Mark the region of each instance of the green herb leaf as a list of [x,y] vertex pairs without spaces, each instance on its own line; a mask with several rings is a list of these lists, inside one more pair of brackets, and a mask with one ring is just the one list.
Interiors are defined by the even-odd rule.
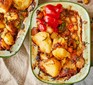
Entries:
[[66,27],[66,23],[64,22],[59,26],[58,30],[59,28],[59,31],[61,31]]

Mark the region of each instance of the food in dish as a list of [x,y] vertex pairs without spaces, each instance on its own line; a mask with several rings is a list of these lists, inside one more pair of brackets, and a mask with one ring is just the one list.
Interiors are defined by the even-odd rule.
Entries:
[[[30,0],[26,1],[26,4],[24,0],[15,0],[17,1],[13,0],[0,0],[0,50],[10,50],[11,46],[13,46],[15,43],[17,36],[18,33],[20,29],[23,29],[24,27],[23,21],[24,21],[27,16],[28,18],[28,7],[31,5],[32,1],[33,0]],[[20,6],[19,4],[20,2]]]
[[87,4],[91,1],[89,0],[84,0],[84,3]]
[[36,59],[34,64],[33,62],[32,65],[32,70],[34,70],[38,68],[41,71],[38,73],[38,77],[42,79],[42,78],[46,78],[43,76],[49,76],[54,79],[57,80],[63,79],[62,78],[67,80],[68,79],[80,72],[80,70],[84,67],[85,61],[83,54],[83,53],[85,46],[85,45],[82,40],[82,20],[77,11],[71,9],[71,7],[67,8],[63,7],[62,4],[58,4],[54,5],[50,4],[46,4],[48,5],[43,6],[39,9],[36,12],[36,26],[31,29],[32,47],[32,59]]
[[12,0],[0,0],[0,13],[6,13],[9,9],[12,3]]
[[13,0],[14,4],[14,7],[18,9],[19,10],[23,10],[27,9],[32,2],[34,0]]

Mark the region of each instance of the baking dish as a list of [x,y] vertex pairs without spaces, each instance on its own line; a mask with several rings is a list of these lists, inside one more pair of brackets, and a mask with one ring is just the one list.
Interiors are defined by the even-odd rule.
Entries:
[[24,28],[20,29],[17,35],[17,37],[15,43],[10,49],[8,52],[8,50],[4,50],[0,51],[0,57],[5,58],[12,56],[18,52],[24,40],[29,29],[30,24],[30,20],[33,9],[34,11],[33,6],[35,8],[38,4],[38,0],[33,0],[33,5],[32,3],[31,7],[28,7],[32,10],[27,9],[29,10],[28,18],[27,16],[23,22],[23,24],[26,26]]
[[[50,2],[42,4],[35,9],[32,15],[31,21],[31,25],[29,33],[30,39],[30,52],[31,62],[31,66],[33,73],[36,77],[37,78],[42,81],[46,83],[57,84],[70,84],[81,81],[82,80],[88,75],[90,67],[91,53],[91,37],[90,33],[91,35],[90,30],[91,32],[90,25],[90,19],[88,13],[85,8],[84,8],[80,5],[79,4],[67,1],[53,1],[51,2]],[[64,9],[65,8],[71,7],[72,10],[76,10],[79,14],[83,22],[82,25],[82,41],[86,43],[86,48],[84,50],[83,55],[85,60],[85,64],[83,68],[82,68],[80,72],[73,76],[69,79],[64,81],[65,80],[54,80],[49,78],[51,77],[45,77],[43,74],[44,78],[43,79],[38,76],[39,71],[38,66],[34,71],[33,69],[33,65],[34,65],[36,61],[35,57],[37,56],[33,55],[32,50],[32,43],[31,32],[31,28],[35,27],[36,25],[36,11],[42,7],[43,6],[48,5],[46,4],[50,4],[54,5],[59,4],[59,3],[63,5]]]

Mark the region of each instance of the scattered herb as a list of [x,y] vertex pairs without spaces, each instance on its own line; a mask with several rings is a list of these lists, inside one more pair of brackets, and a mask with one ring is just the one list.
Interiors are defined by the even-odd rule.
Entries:
[[58,30],[59,28],[59,31],[65,30],[63,29],[66,27],[66,23],[64,22],[59,26]]

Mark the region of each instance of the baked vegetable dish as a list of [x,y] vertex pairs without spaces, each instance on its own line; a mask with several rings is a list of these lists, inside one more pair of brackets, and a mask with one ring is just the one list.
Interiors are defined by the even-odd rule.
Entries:
[[32,28],[31,29],[32,47],[31,50],[32,48],[31,56],[32,54],[32,70],[35,71],[36,69],[40,70],[35,72],[37,73],[38,71],[38,75],[36,75],[38,78],[47,80],[48,82],[49,78],[53,80],[58,80],[62,79],[67,80],[71,78],[73,76],[79,73],[82,68],[84,67],[85,61],[83,54],[83,52],[85,48],[85,44],[82,40],[82,20],[77,11],[76,10],[72,10],[70,5],[68,8],[63,7],[62,4],[58,3],[59,4],[47,4],[41,7],[37,10],[36,11],[36,25]]
[[29,10],[28,9],[32,3],[34,1],[32,0],[0,0],[0,50],[10,50],[11,46],[13,46],[15,43],[18,33],[20,29],[24,29],[25,25],[24,26],[23,22],[28,15]]
[[[68,79],[72,76],[78,73],[83,67],[85,62],[83,57],[83,53],[84,45],[82,41],[82,28],[79,29],[78,26],[78,19],[81,25],[82,21],[77,11],[69,9],[64,8],[61,4],[53,5],[49,4],[49,5],[44,6],[39,10],[37,10],[37,26],[32,28],[31,33],[33,43],[33,47],[36,46],[37,48],[37,53],[36,57],[37,61],[37,64],[41,71],[46,75],[48,75],[52,77],[53,78],[57,79],[64,78]],[[34,50],[32,47],[32,52],[33,54]],[[35,67],[33,64],[33,69],[35,69]],[[38,76],[41,76],[41,74],[38,74]]]

